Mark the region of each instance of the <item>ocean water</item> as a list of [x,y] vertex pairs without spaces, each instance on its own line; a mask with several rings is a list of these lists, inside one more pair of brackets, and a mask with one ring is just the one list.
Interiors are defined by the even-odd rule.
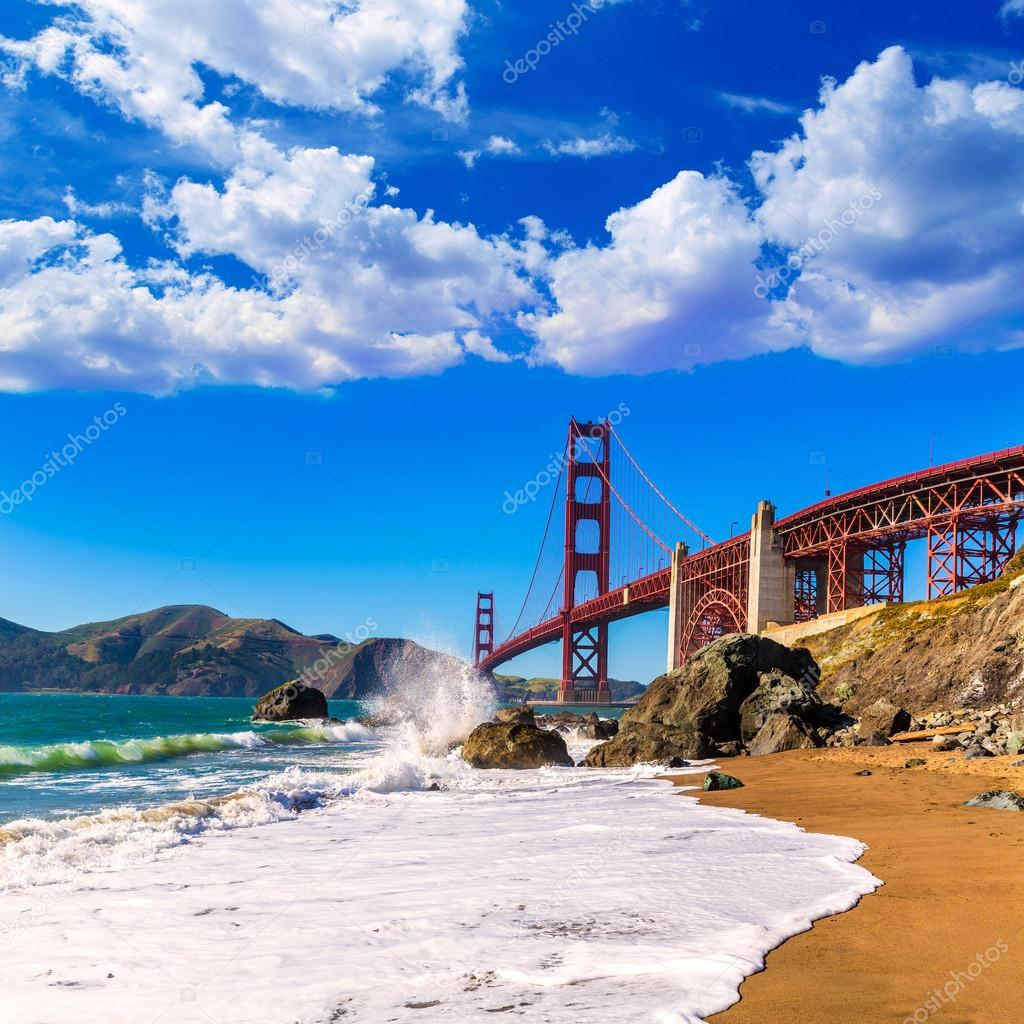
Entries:
[[[0,826],[13,819],[27,817],[64,817],[124,805],[150,807],[197,793],[208,797],[229,793],[294,763],[299,751],[304,765],[344,771],[348,751],[366,743],[371,733],[357,725],[325,726],[318,723],[256,724],[250,721],[254,701],[246,698],[164,697],[0,693]],[[348,720],[365,712],[357,702],[329,702],[331,715]]]
[[[395,725],[374,731],[349,724],[326,731],[308,723],[255,728],[248,721],[249,702],[57,697],[3,698],[0,802],[0,1020],[14,1024],[54,1024],[87,1020],[316,1024],[329,1022],[488,1021],[505,1016],[531,1022],[696,1024],[735,1001],[742,978],[761,968],[766,952],[822,916],[847,910],[880,883],[855,863],[864,848],[853,839],[808,834],[791,824],[702,805],[656,777],[662,769],[477,771],[461,760],[456,742],[494,707],[488,689],[468,671],[464,678],[410,678],[384,701]],[[590,744],[570,735],[571,752],[581,758]]]

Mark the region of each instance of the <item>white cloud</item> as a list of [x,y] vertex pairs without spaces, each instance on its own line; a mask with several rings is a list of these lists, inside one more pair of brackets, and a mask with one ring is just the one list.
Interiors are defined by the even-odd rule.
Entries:
[[491,338],[484,335],[477,331],[470,331],[465,334],[462,339],[463,346],[468,353],[475,355],[488,362],[497,363],[508,363],[512,361],[512,356],[496,348]]
[[1005,0],[1000,10],[1000,14],[1003,19],[1008,19],[1012,17],[1024,17],[1024,0]]
[[502,156],[509,155],[518,155],[521,151],[519,146],[515,142],[508,138],[500,135],[493,135],[488,138],[486,145],[486,150],[489,154]]
[[[526,244],[481,237],[472,225],[449,224],[377,201],[373,158],[299,146],[283,152],[251,126],[232,124],[227,107],[204,102],[198,64],[235,76],[280,103],[374,113],[370,98],[392,70],[412,71],[421,83],[408,97],[456,117],[465,93],[449,87],[460,63],[454,48],[467,9],[463,0],[362,0],[329,17],[338,6],[326,0],[273,0],[257,7],[235,0],[212,5],[193,0],[136,4],[123,0],[85,0],[83,17],[62,16],[29,43],[3,41],[4,48],[48,73],[66,76],[79,90],[161,130],[174,142],[195,138],[228,169],[222,186],[184,178],[169,186],[148,173],[141,217],[176,249],[179,260],[132,266],[114,235],[93,233],[73,220],[8,221],[0,224],[0,387],[19,390],[41,387],[107,387],[162,392],[202,379],[311,389],[357,377],[437,372],[465,358],[458,336],[468,334],[480,353],[497,359],[473,333],[488,318],[531,305],[537,296],[522,270]],[[232,288],[208,271],[189,272],[186,260],[227,254],[254,269],[252,285]],[[116,212],[113,206],[89,206],[69,187],[64,202],[71,214],[102,216]]]
[[634,151],[637,147],[636,143],[620,135],[614,135],[607,132],[593,138],[578,137],[557,143],[547,142],[544,146],[551,155],[579,157],[586,159],[630,152]]
[[939,78],[921,87],[915,83],[911,58],[899,47],[885,50],[875,62],[861,64],[844,84],[825,83],[820,108],[803,114],[800,131],[775,151],[755,153],[750,167],[765,198],[758,215],[770,241],[792,248],[839,217],[848,205],[874,188],[881,196],[869,211],[838,231],[827,249],[806,268],[790,292],[781,316],[820,353],[852,361],[893,359],[952,343],[964,347],[999,346],[1006,319],[1022,309],[1019,282],[1024,274],[1024,207],[1017,184],[1024,179],[1024,92],[999,81],[972,86]]
[[230,254],[248,264],[261,279],[249,287],[231,288],[209,273],[189,274],[180,263],[168,262],[132,268],[113,235],[95,235],[71,221],[8,221],[0,224],[0,350],[3,354],[0,387],[13,391],[45,387],[118,388],[162,392],[203,380],[312,389],[365,376],[397,376],[439,372],[465,358],[456,336],[478,329],[484,317],[510,312],[536,301],[533,288],[520,272],[523,255],[509,240],[482,238],[471,225],[448,224],[388,205],[372,205],[372,159],[298,147],[286,155],[258,140],[248,140],[247,158],[220,189],[184,180],[151,201],[150,216],[162,222],[182,256]]
[[[805,344],[824,355],[852,362],[893,360],[951,345],[966,349],[1005,348],[1019,344],[1024,270],[1024,206],[1017,183],[1024,179],[1024,92],[1004,82],[969,83],[939,79],[918,87],[909,56],[896,46],[861,65],[845,83],[825,82],[818,107],[801,116],[801,130],[773,151],[754,153],[750,166],[760,193],[745,206],[727,181],[685,171],[646,200],[609,218],[610,242],[553,255],[544,265],[553,307],[519,317],[537,339],[535,357],[580,373],[637,372],[682,366]],[[802,266],[772,300],[749,301],[762,268],[800,251]]]
[[480,150],[473,149],[469,150],[463,150],[457,151],[457,155],[462,161],[468,169],[472,169],[479,158],[481,154]]
[[120,215],[129,215],[137,212],[135,208],[126,203],[113,201],[106,201],[95,204],[90,204],[79,199],[72,187],[68,186],[65,190],[62,199],[69,213],[73,216],[83,216],[107,219]]
[[361,0],[340,6],[333,0],[265,0],[257,5],[245,0],[145,0],[83,0],[73,6],[68,0],[53,0],[58,10],[52,23],[28,41],[0,38],[0,47],[17,60],[69,79],[80,91],[115,106],[125,117],[156,126],[175,142],[197,141],[219,160],[233,162],[235,141],[226,106],[216,101],[204,102],[204,87],[196,69],[200,64],[227,78],[236,78],[278,104],[372,114],[379,112],[372,98],[396,72],[410,72],[416,80],[407,97],[457,121],[466,117],[466,94],[455,78],[463,65],[457,49],[468,15],[467,0]]
[[[503,319],[514,318],[535,342],[528,358],[578,373],[643,372],[732,358],[799,345],[846,361],[892,360],[946,345],[1001,349],[1021,344],[1024,208],[1016,183],[1024,180],[1024,92],[1003,80],[978,83],[939,78],[918,86],[908,54],[896,47],[863,64],[842,84],[829,81],[793,136],[749,161],[756,192],[744,199],[729,178],[684,170],[646,199],[607,218],[608,241],[579,246],[532,215],[523,217],[514,240],[389,204],[395,193],[377,185],[374,159],[329,147],[280,149],[250,124],[234,125],[225,106],[204,102],[194,64],[216,58],[247,82],[267,44],[263,13],[254,16],[252,38],[231,32],[207,39],[223,8],[196,7],[204,36],[192,49],[179,12],[199,0],[141,5],[122,0],[88,0],[88,12],[120,26],[127,42],[114,58],[80,24],[66,19],[35,37],[39,47],[24,59],[182,140],[186,125],[228,163],[223,179],[162,182],[149,174],[140,216],[169,244],[176,258],[133,265],[114,235],[89,231],[77,217],[113,215],[117,204],[87,204],[69,187],[64,200],[71,218],[0,222],[0,388],[103,387],[164,392],[200,379],[312,389],[359,377],[439,372],[472,354],[498,363],[514,358],[495,347],[489,333]],[[358,12],[374,7],[423,27],[428,7],[448,15],[404,54],[402,67],[418,68],[421,88],[458,99],[451,82],[459,64],[437,57],[456,37],[464,5],[454,0],[387,5],[366,0],[340,17],[356,32],[345,45],[369,47],[378,57],[374,76],[348,69],[339,82],[307,81],[304,69],[276,70],[259,88],[280,91],[281,102],[344,105],[362,114],[398,57],[391,43],[360,37]],[[588,157],[621,147],[612,115],[605,112],[600,136],[563,142],[565,156]],[[759,272],[798,251],[802,266],[767,301],[754,294]],[[227,255],[252,269],[254,281],[233,288],[197,263]],[[514,156],[522,151],[511,138],[494,134],[485,145],[489,155]],[[879,197],[847,223],[849,204],[870,193]],[[469,149],[459,154],[469,167],[482,154]],[[217,57],[230,38],[238,54]]]
[[791,114],[796,112],[796,108],[791,105],[765,97],[758,97],[722,92],[719,97],[728,105],[748,113],[754,113],[761,111],[779,115]]
[[556,309],[547,314],[521,316],[521,324],[539,338],[534,358],[555,363],[576,373],[643,372],[747,355],[760,349],[757,333],[762,308],[752,294],[753,266],[760,248],[761,233],[731,185],[723,178],[707,178],[697,172],[686,170],[636,206],[618,211],[608,219],[609,245],[571,249],[553,258],[545,271]]

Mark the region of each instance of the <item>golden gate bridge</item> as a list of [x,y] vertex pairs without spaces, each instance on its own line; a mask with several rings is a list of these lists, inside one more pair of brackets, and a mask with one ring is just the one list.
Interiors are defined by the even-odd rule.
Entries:
[[572,419],[540,546],[528,587],[507,637],[498,641],[494,592],[478,593],[473,646],[475,665],[485,673],[530,650],[560,641],[563,655],[559,703],[611,703],[608,675],[609,624],[659,608],[669,608],[667,668],[677,668],[687,656],[724,634],[803,622],[827,616],[838,620],[851,609],[904,599],[906,544],[917,539],[927,541],[927,597],[932,600],[996,578],[1015,553],[1017,525],[1024,511],[1024,446],[941,465],[835,496],[778,520],[772,503],[763,500],[753,515],[750,530],[717,543],[675,507],[642,470],[609,420],[583,423]]

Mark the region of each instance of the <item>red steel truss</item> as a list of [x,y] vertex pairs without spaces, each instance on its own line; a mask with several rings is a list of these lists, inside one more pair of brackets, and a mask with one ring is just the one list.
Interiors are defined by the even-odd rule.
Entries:
[[865,550],[863,554],[861,579],[862,585],[858,604],[863,605],[882,603],[902,603],[904,596],[904,573],[906,541],[899,539]]
[[[558,702],[573,703],[579,696],[594,694],[593,700],[610,703],[608,679],[608,622],[598,619],[577,626],[571,619],[580,591],[593,582],[598,596],[607,594],[609,585],[611,509],[609,431],[606,423],[581,423],[571,419],[567,447],[568,456],[565,528],[564,589],[562,616],[563,666]],[[581,539],[581,524],[590,524],[590,544]]]
[[1024,507],[1024,447],[1017,447],[907,475],[827,500],[780,521],[776,527],[784,539],[786,557],[797,559],[821,556],[828,560],[827,611],[837,611],[878,600],[899,601],[903,595],[903,547],[909,539],[928,539],[928,599],[953,593],[965,587],[995,578],[1014,553],[1016,528]]
[[746,627],[750,552],[750,537],[748,533],[686,558],[681,564],[680,594],[683,628],[680,654],[684,658],[726,633],[743,631]]
[[[777,522],[786,557],[796,562],[796,621],[868,603],[902,601],[906,542],[928,538],[928,598],[939,597],[996,577],[1015,552],[1015,531],[1024,512],[1024,450],[1022,446],[929,469],[833,497]],[[564,643],[563,690],[579,681],[584,699],[607,679],[607,627],[611,622],[669,605],[672,570],[663,568],[613,590],[608,590],[608,488],[600,487],[600,502],[580,502],[574,479],[569,485],[566,515],[565,605],[559,614],[515,636],[480,658],[479,667],[486,672],[521,654],[559,639]],[[751,537],[745,534],[684,558],[680,566],[684,656],[725,632],[746,628]],[[584,518],[598,521],[600,541],[596,553],[576,550],[576,527]],[[578,462],[575,475],[608,478],[607,433],[602,433],[598,463]],[[577,574],[588,570],[597,574],[598,595],[577,603]],[[570,441],[601,426],[572,423]]]

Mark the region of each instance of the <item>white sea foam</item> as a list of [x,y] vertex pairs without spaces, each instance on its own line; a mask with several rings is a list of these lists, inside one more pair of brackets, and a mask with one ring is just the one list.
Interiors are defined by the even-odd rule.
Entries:
[[[124,811],[75,822],[21,823],[22,837],[0,847],[0,881],[15,885],[0,902],[0,988],[5,1024],[101,1019],[112,1024],[154,1020],[251,1024],[491,1021],[498,1010],[537,1022],[694,1024],[734,1002],[741,979],[760,968],[766,952],[819,917],[848,909],[878,882],[853,863],[864,848],[854,840],[805,834],[798,827],[679,798],[653,767],[627,771],[551,767],[530,772],[474,771],[449,747],[490,710],[468,681],[448,679],[392,695],[384,707],[394,721],[374,749],[354,749],[348,773],[289,769],[228,800],[201,808]],[[435,696],[438,685],[447,686],[448,702]]]
[[[246,1022],[405,1021],[485,1021],[504,1005],[537,1021],[693,1024],[730,1004],[743,977],[760,968],[766,951],[821,916],[849,909],[876,881],[852,863],[863,848],[853,840],[803,834],[797,827],[677,798],[669,785],[638,773],[551,768],[534,772],[476,772],[436,758],[436,772],[446,788],[381,794],[366,790],[291,821],[210,835],[159,860],[8,895],[4,900],[0,976],[7,1020],[17,1024],[100,1018],[110,1022],[150,1020]],[[308,794],[301,772],[291,779],[291,795]]]

